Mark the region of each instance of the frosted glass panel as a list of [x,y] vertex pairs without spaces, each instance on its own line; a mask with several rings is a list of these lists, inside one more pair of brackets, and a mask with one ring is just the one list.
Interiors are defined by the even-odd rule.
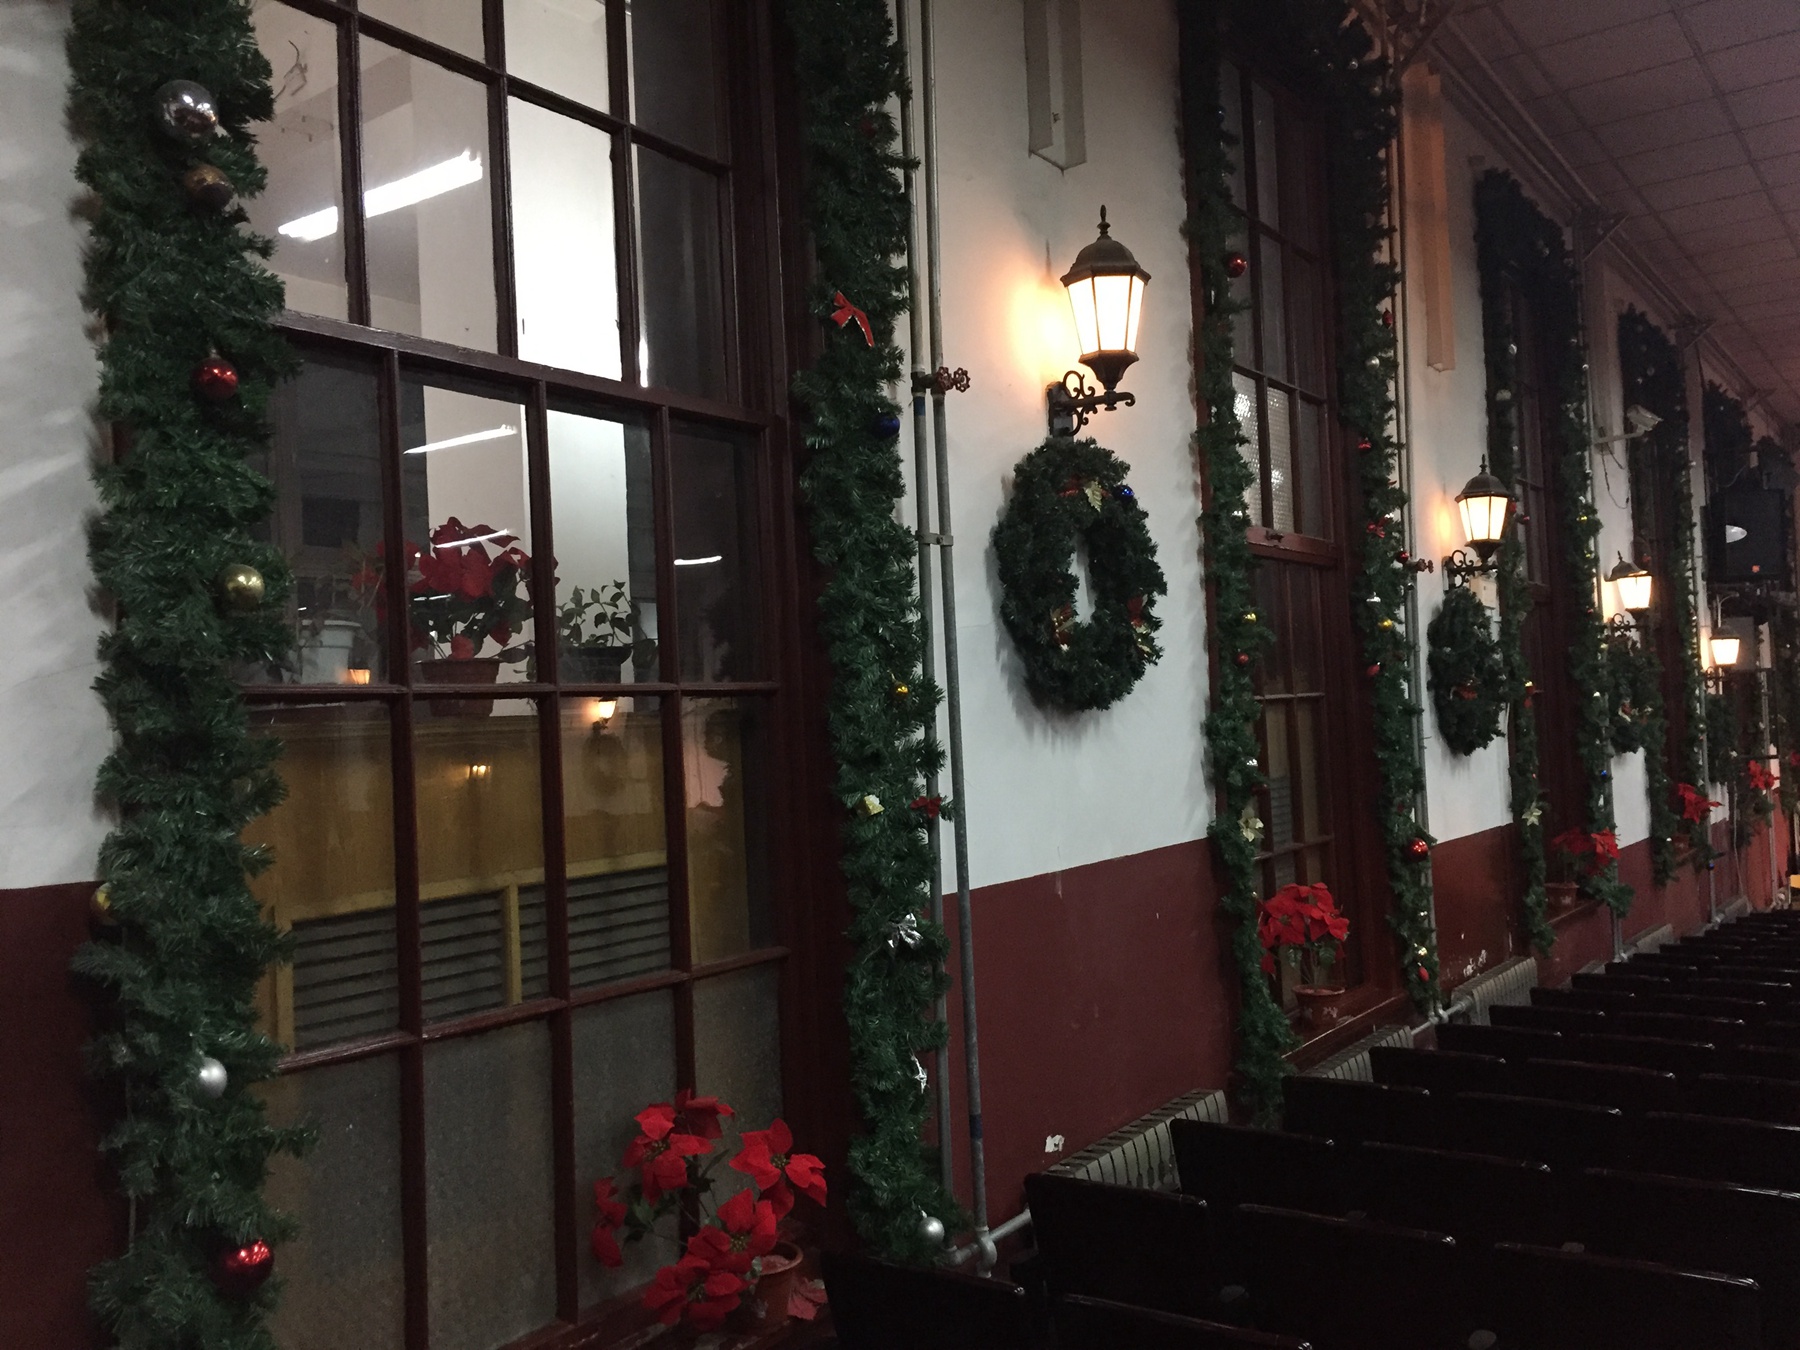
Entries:
[[539,1022],[428,1046],[425,1061],[425,1089],[431,1350],[490,1350],[550,1323],[555,1315],[552,1141],[548,1030]]
[[270,174],[266,191],[245,203],[253,229],[275,241],[276,251],[269,265],[284,282],[288,309],[340,319],[349,318],[343,231],[322,226],[340,219],[343,202],[340,153],[337,26],[280,4],[257,5],[253,17],[258,45],[272,66],[276,115],[256,129],[259,153]]
[[403,1339],[402,1221],[400,1199],[400,1091],[397,1059],[387,1056],[284,1075],[260,1087],[273,1124],[285,1126],[310,1121],[318,1128],[318,1144],[303,1161],[282,1155],[273,1160],[265,1193],[270,1205],[298,1219],[300,1238],[279,1250],[277,1264],[285,1286],[271,1325],[280,1350],[398,1350]]
[[1267,390],[1268,406],[1269,478],[1271,506],[1271,528],[1289,533],[1295,529],[1293,460],[1291,440],[1290,394],[1272,386]]
[[512,196],[519,355],[524,359],[619,379],[621,371],[620,315],[613,190],[613,138],[607,133],[514,98],[510,111]]
[[1246,508],[1252,524],[1264,524],[1261,484],[1260,414],[1257,384],[1252,377],[1233,372],[1234,410],[1244,439],[1239,448],[1250,470],[1250,486],[1246,495]]
[[[663,990],[579,1009],[573,1016],[576,1188],[576,1211],[579,1228],[577,1261],[582,1306],[590,1306],[650,1280],[668,1255],[654,1240],[623,1247],[625,1266],[610,1270],[600,1265],[589,1250],[589,1234],[594,1220],[593,1181],[613,1171],[638,1128],[633,1117],[650,1103],[670,1100],[675,1090],[674,994]],[[620,1173],[621,1190],[629,1177]]]
[[1258,218],[1272,228],[1279,229],[1281,225],[1280,178],[1277,125],[1274,100],[1267,87],[1259,84],[1253,87],[1252,106],[1253,126],[1252,135],[1255,160]]
[[724,1097],[738,1112],[735,1123],[739,1129],[763,1129],[782,1112],[780,1037],[779,1032],[779,965],[769,963],[699,982],[694,989],[696,1088],[700,1093]]

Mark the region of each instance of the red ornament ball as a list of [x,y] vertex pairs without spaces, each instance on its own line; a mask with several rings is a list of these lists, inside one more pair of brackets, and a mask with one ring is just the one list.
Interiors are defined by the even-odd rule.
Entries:
[[1251,658],[1249,654],[1244,652],[1238,652],[1235,658],[1236,664],[1240,666],[1247,666],[1250,662]]
[[1373,663],[1368,666],[1365,671],[1365,677],[1372,679],[1378,677],[1382,669],[1381,663]]
[[1373,447],[1372,441],[1366,437],[1359,439],[1358,446],[1359,452],[1366,453],[1370,451]]
[[212,1273],[215,1284],[228,1295],[242,1298],[254,1293],[273,1273],[273,1253],[265,1241],[257,1239],[243,1246],[225,1248],[214,1259]]
[[1429,983],[1431,979],[1431,974],[1427,967],[1420,965],[1417,969],[1417,976],[1421,983]]
[[1224,268],[1229,278],[1236,279],[1242,277],[1248,269],[1248,260],[1243,254],[1234,252],[1226,256],[1224,263]]
[[1393,312],[1391,311],[1383,311],[1382,316],[1382,321],[1385,327],[1391,328],[1394,326],[1395,320]]
[[1456,692],[1458,697],[1465,701],[1474,701],[1477,697],[1477,692],[1473,685],[1469,684],[1464,684],[1457,687]]
[[1408,845],[1409,855],[1416,859],[1425,859],[1429,853],[1429,845],[1424,838],[1414,838]]
[[239,385],[239,374],[231,363],[215,355],[202,362],[193,373],[192,384],[195,391],[201,398],[213,403],[223,403],[237,396]]

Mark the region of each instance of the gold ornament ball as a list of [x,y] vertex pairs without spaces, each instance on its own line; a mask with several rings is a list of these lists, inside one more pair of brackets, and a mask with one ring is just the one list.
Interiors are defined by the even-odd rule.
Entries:
[[266,588],[264,579],[260,572],[246,564],[231,564],[224,569],[219,578],[219,584],[230,606],[239,611],[252,611],[262,603]]
[[1243,619],[1246,624],[1254,624],[1259,620],[1255,611],[1249,611],[1244,614]]
[[210,164],[201,164],[187,171],[182,178],[182,186],[190,201],[196,206],[209,211],[220,211],[229,205],[235,194],[235,188],[231,181],[220,169]]
[[1384,631],[1392,630],[1395,626],[1395,621],[1389,617],[1384,617],[1379,622],[1379,627]]
[[893,692],[895,699],[903,701],[910,697],[911,690],[909,685],[905,683],[897,683],[894,687]]
[[102,884],[93,891],[90,897],[89,909],[90,917],[98,924],[109,927],[117,924],[117,918],[112,905],[109,886]]

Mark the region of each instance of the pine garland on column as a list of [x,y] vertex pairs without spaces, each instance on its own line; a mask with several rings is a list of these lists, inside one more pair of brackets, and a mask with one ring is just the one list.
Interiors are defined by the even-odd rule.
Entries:
[[898,446],[899,412],[888,391],[904,374],[893,330],[908,301],[904,268],[907,210],[889,105],[906,81],[902,58],[884,0],[785,0],[803,118],[807,213],[817,262],[810,296],[825,333],[818,361],[795,381],[795,395],[806,411],[809,460],[801,476],[815,555],[828,574],[818,603],[833,675],[828,715],[843,822],[841,859],[852,914],[845,1008],[850,1029],[852,1084],[868,1131],[851,1145],[851,1213],[864,1240],[884,1257],[927,1262],[942,1251],[927,1232],[929,1218],[954,1228],[958,1209],[939,1181],[936,1154],[921,1139],[930,1106],[920,1062],[946,1038],[932,1005],[946,985],[944,930],[921,916],[930,902],[931,860],[925,826],[937,804],[921,800],[923,777],[942,757],[933,732],[939,692],[921,677],[924,636],[915,570],[916,541],[893,513],[905,486]]
[[[1567,584],[1575,588],[1568,631],[1560,635],[1567,645],[1571,688],[1576,692],[1577,751],[1586,774],[1584,815],[1589,833],[1616,830],[1610,794],[1611,726],[1605,691],[1604,625],[1597,606],[1599,514],[1593,503],[1587,365],[1581,325],[1578,269],[1560,228],[1528,199],[1516,178],[1491,169],[1476,184],[1478,266],[1481,282],[1489,422],[1488,455],[1490,471],[1509,485],[1517,482],[1518,335],[1512,329],[1512,289],[1518,287],[1531,299],[1554,382],[1543,396],[1556,399],[1554,445]],[[1542,800],[1537,778],[1538,757],[1529,676],[1523,653],[1523,624],[1530,607],[1520,532],[1513,529],[1500,552],[1501,642],[1512,673],[1512,807],[1519,830],[1527,885],[1524,904],[1528,932],[1535,945],[1545,951],[1555,939],[1546,918]],[[1619,880],[1616,860],[1582,881],[1583,889],[1621,916],[1629,910],[1634,892]]]
[[261,264],[268,251],[232,200],[264,186],[250,127],[273,113],[269,73],[240,0],[80,0],[68,41],[73,122],[84,143],[76,174],[91,193],[85,299],[104,327],[98,416],[113,428],[113,461],[96,472],[103,512],[91,530],[90,561],[115,611],[97,687],[116,734],[97,786],[119,817],[101,852],[95,940],[75,961],[107,1003],[89,1058],[120,1111],[103,1144],[133,1211],[129,1249],[93,1273],[92,1307],[117,1344],[130,1350],[270,1350],[270,1246],[291,1232],[259,1194],[271,1155],[302,1144],[300,1133],[272,1129],[251,1086],[273,1075],[280,1049],[258,1029],[252,997],[259,979],[285,946],[252,897],[246,877],[266,862],[239,841],[243,827],[281,798],[270,745],[251,739],[231,669],[280,656],[288,643],[280,607],[289,583],[281,556],[250,534],[271,509],[272,489],[245,461],[264,446],[266,401],[291,359],[270,321],[283,309],[282,284]]
[[1256,481],[1239,447],[1246,442],[1234,408],[1230,271],[1243,228],[1229,201],[1231,156],[1220,108],[1219,73],[1225,39],[1262,54],[1322,107],[1338,314],[1338,413],[1357,462],[1364,525],[1355,619],[1367,669],[1381,790],[1375,808],[1393,894],[1390,914],[1404,985],[1421,1009],[1437,1001],[1438,964],[1429,885],[1429,843],[1413,816],[1424,782],[1416,741],[1417,706],[1411,699],[1412,643],[1405,629],[1406,603],[1414,577],[1399,518],[1408,499],[1397,483],[1400,448],[1392,434],[1396,348],[1391,307],[1398,274],[1382,257],[1389,237],[1387,151],[1395,135],[1397,98],[1390,71],[1350,6],[1335,0],[1182,0],[1183,138],[1190,208],[1188,233],[1204,290],[1204,314],[1196,352],[1198,394],[1206,416],[1195,437],[1207,489],[1202,522],[1214,637],[1213,704],[1206,723],[1210,777],[1218,800],[1213,824],[1241,989],[1239,1074],[1250,1101],[1265,1114],[1275,1107],[1292,1033],[1264,975],[1256,929],[1258,752],[1253,667],[1268,641],[1266,626],[1255,624],[1245,497]]

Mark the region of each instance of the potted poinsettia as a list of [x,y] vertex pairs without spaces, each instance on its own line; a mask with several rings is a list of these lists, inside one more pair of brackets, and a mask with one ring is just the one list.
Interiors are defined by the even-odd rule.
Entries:
[[1619,855],[1615,832],[1610,830],[1590,832],[1577,828],[1570,828],[1557,835],[1550,843],[1561,864],[1562,877],[1555,881],[1547,882],[1545,888],[1553,909],[1564,913],[1579,903],[1580,879],[1600,876]]
[[[405,544],[410,647],[423,654],[418,662],[419,678],[432,683],[494,683],[501,664],[523,661],[532,653],[532,643],[513,639],[527,633],[534,609],[530,596],[530,557],[518,547],[518,537],[483,524],[467,526],[453,516],[430,532],[428,548],[409,541]],[[444,715],[482,716],[492,712],[493,699],[433,703],[434,712]],[[490,640],[500,649],[489,655],[480,654]]]
[[1305,1023],[1321,1030],[1339,1021],[1345,988],[1332,975],[1349,932],[1349,922],[1339,911],[1328,887],[1322,883],[1308,885],[1288,883],[1259,904],[1258,935],[1263,950],[1262,969],[1273,976],[1285,965],[1298,981],[1293,987]]
[[[679,1256],[660,1268],[642,1300],[668,1326],[684,1321],[699,1331],[717,1330],[729,1315],[750,1328],[776,1325],[795,1313],[810,1318],[815,1301],[795,1290],[801,1256],[797,1247],[781,1238],[781,1226],[800,1194],[821,1205],[827,1199],[823,1165],[815,1156],[795,1152],[790,1128],[778,1118],[767,1130],[743,1132],[737,1153],[722,1149],[722,1120],[735,1114],[725,1102],[681,1089],[673,1103],[654,1103],[636,1116],[639,1132],[624,1152],[619,1169],[637,1173],[622,1193],[611,1176],[595,1182],[597,1217],[591,1236],[592,1253],[603,1265],[618,1267],[624,1260],[621,1245],[654,1239],[669,1243]],[[747,1177],[749,1185],[714,1204],[715,1174],[721,1164]]]

